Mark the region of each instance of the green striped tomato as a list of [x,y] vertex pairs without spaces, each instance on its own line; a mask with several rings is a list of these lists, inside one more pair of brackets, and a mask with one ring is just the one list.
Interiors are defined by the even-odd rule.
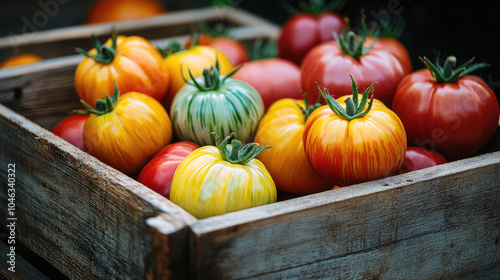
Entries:
[[[211,133],[215,132],[223,138],[233,132],[237,139],[248,142],[252,140],[260,120],[264,113],[264,104],[259,94],[251,85],[239,80],[229,78],[232,73],[227,76],[219,76],[216,66],[204,71],[204,75],[192,80],[181,88],[175,97],[171,105],[170,114],[173,124],[174,132],[178,140],[192,141],[201,146],[214,144]],[[205,86],[200,85],[205,81]]]

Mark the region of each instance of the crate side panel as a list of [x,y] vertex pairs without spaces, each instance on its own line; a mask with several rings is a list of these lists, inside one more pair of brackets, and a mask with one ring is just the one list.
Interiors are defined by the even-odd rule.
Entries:
[[[146,260],[154,262],[153,253],[154,237],[147,229],[146,221],[149,217],[156,216],[159,211],[155,205],[137,195],[134,189],[145,188],[128,177],[104,164],[42,128],[0,105],[0,156],[1,200],[0,215],[5,221],[7,210],[7,167],[9,163],[15,164],[15,207],[17,238],[27,246],[69,277],[80,279],[86,277],[104,279],[143,278],[146,273]],[[168,215],[172,230],[167,234],[176,236],[186,225]],[[169,256],[161,266],[170,267],[168,262],[176,256]]]

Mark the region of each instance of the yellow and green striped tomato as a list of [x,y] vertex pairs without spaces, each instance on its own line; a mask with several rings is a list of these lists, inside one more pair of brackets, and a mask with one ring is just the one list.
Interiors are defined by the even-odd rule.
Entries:
[[[264,113],[264,107],[263,102],[258,92],[251,86],[243,81],[227,78],[218,89],[214,90],[202,91],[192,85],[186,83],[176,95],[171,106],[170,114],[176,137],[180,140],[191,141],[196,143],[201,146],[212,144],[214,143],[210,133],[215,132],[223,138],[233,132],[236,138],[244,142],[248,142],[252,140],[260,120]],[[199,77],[196,81],[203,82],[203,77]]]
[[203,146],[194,151],[184,159],[178,167],[173,178],[170,197],[171,201],[180,206],[199,219],[271,203],[277,201],[277,193],[274,181],[262,162],[256,159],[252,159],[243,164],[234,164],[223,159],[218,149],[214,146]]

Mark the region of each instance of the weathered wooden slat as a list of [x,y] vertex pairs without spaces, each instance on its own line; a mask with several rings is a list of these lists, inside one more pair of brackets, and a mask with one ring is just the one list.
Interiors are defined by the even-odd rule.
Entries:
[[[48,280],[49,278],[32,265],[20,255],[14,250],[14,266],[12,266],[6,262],[11,258],[7,254],[12,254],[10,249],[11,245],[3,244],[5,243],[0,242],[0,255],[2,256],[2,260],[6,260],[0,265],[0,278],[8,280],[24,280],[29,279],[44,280]],[[11,267],[14,271],[9,270]]]
[[[161,270],[147,271],[146,267],[157,266],[173,275],[172,279],[183,279],[188,270],[186,254],[179,254],[178,251],[186,251],[186,224],[179,219],[186,221],[194,218],[166,199],[121,173],[106,165],[44,129],[12,111],[0,104],[0,186],[0,219],[7,220],[7,164],[15,164],[15,209],[17,238],[70,278],[79,279],[87,277],[101,279],[134,279],[143,278],[147,275],[161,276],[155,274]],[[146,224],[146,219],[161,215],[169,229],[161,239],[157,237],[152,226]],[[166,239],[179,241],[175,251],[165,251],[164,258],[155,258],[155,247],[169,247],[171,243],[162,244]]]
[[[238,279],[254,278],[271,279],[287,279],[294,274],[297,279],[317,278],[354,279],[376,277],[378,272],[382,277],[401,279],[402,275],[395,275],[397,268],[419,275],[419,279],[438,279],[448,275],[457,275],[471,273],[479,267],[489,267],[499,262],[500,203],[500,152],[497,152],[432,168],[340,189],[202,220],[192,226],[192,266],[196,268],[197,278]],[[461,259],[455,262],[446,258],[462,252]],[[419,257],[424,252],[430,260]],[[404,258],[406,251],[410,259]],[[442,257],[442,262],[434,263]]]

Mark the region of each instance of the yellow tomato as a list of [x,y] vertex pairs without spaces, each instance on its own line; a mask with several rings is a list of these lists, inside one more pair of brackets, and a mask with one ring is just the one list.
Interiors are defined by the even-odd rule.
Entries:
[[0,68],[4,68],[9,67],[21,65],[35,62],[43,60],[42,59],[42,58],[34,54],[27,53],[25,54],[20,54],[9,58],[4,61],[0,64]]
[[[229,151],[225,146],[230,135],[223,142],[217,141],[217,146],[203,146],[194,151],[185,158],[177,168],[172,181],[170,199],[174,202],[199,219],[244,209],[275,202],[277,198],[277,193],[275,185],[271,176],[262,162],[254,158],[247,158],[238,163],[234,159],[232,154],[223,154]],[[251,149],[249,153],[253,156],[259,150]],[[238,149],[242,146],[235,145],[233,140],[233,149]],[[248,156],[248,153],[241,153],[241,157]],[[243,159],[236,156],[238,160]]]
[[163,58],[156,48],[150,42],[143,38],[138,36],[117,36],[114,33],[111,38],[104,44],[101,45],[95,40],[95,48],[87,52],[80,50],[85,56],[76,69],[74,80],[75,84],[75,88],[80,98],[90,105],[94,107],[97,100],[105,97],[105,94],[113,92],[115,81],[120,90],[125,93],[131,91],[135,91],[149,95],[160,101],[165,97],[169,83],[169,75],[163,62]]
[[311,167],[308,160],[305,155],[302,139],[306,115],[304,117],[305,101],[298,99],[285,98],[277,101],[272,104],[260,122],[255,138],[255,141],[263,145],[273,146],[273,149],[268,149],[260,153],[257,158],[263,162],[275,181],[278,189],[288,192],[302,194],[308,194],[327,190],[332,188],[331,184]]
[[[407,140],[404,127],[398,116],[381,102],[375,99],[367,103],[367,97],[373,86],[372,84],[365,92],[362,101],[358,104],[358,97],[353,95],[340,97],[336,100],[327,93],[320,92],[326,99],[328,104],[315,110],[309,117],[305,125],[304,138],[305,153],[314,169],[332,182],[341,186],[345,186],[385,177],[390,175],[400,168],[404,160],[407,144]],[[358,92],[353,79],[353,92]]]
[[164,60],[170,79],[170,83],[167,94],[164,101],[164,104],[167,109],[170,109],[173,99],[177,93],[185,84],[182,74],[187,80],[191,80],[188,70],[190,70],[194,77],[202,76],[203,70],[215,65],[218,58],[219,70],[219,74],[227,74],[233,70],[233,66],[226,55],[212,47],[208,46],[196,46],[168,55]]
[[119,94],[117,90],[110,100],[111,107],[99,102],[96,111],[86,104],[91,115],[85,123],[83,131],[83,139],[85,151],[113,167],[129,175],[136,175],[155,153],[170,142],[172,137],[172,126],[168,114],[160,102],[145,94],[134,92],[129,92],[118,97]]

